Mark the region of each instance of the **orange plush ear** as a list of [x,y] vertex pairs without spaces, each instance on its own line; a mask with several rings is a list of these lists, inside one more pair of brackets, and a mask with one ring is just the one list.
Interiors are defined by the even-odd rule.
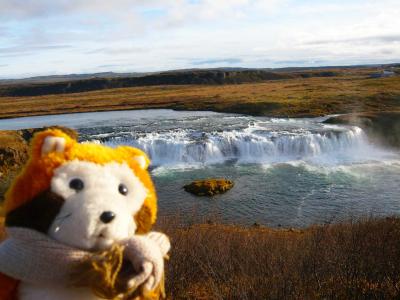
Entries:
[[58,153],[61,153],[71,147],[75,142],[71,137],[62,131],[57,129],[50,129],[37,133],[34,137],[31,144],[31,159],[37,160],[44,156]]
[[60,130],[54,129],[50,129],[45,131],[40,132],[35,135],[31,143],[30,158],[23,170],[16,178],[7,192],[5,196],[5,210],[6,214],[27,202],[35,196],[44,191],[49,187],[50,181],[53,174],[53,170],[65,161],[65,154],[76,142],[69,136]]
[[127,146],[121,146],[117,148],[117,152],[118,151],[124,152],[125,155],[127,160],[136,164],[143,170],[147,170],[147,169],[150,164],[150,160],[146,154],[147,153],[145,153],[139,149]]
[[1,273],[0,274],[0,299],[3,300],[17,300],[17,291],[19,283],[18,281],[11,278]]

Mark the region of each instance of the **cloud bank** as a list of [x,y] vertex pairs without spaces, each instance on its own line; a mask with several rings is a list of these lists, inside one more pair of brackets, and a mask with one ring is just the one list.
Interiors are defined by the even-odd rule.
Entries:
[[250,67],[280,67],[298,65],[335,65],[369,63],[380,63],[400,61],[400,7],[397,0],[334,0],[330,1],[304,0],[116,0],[112,1],[98,0],[0,0],[0,78],[40,75],[105,71],[128,72],[137,72],[199,67],[235,66]]

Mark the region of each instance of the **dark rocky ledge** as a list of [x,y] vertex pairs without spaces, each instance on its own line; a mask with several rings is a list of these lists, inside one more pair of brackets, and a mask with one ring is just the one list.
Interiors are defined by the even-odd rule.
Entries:
[[363,113],[349,114],[337,116],[328,119],[323,123],[330,124],[341,124],[358,126],[364,130],[371,142],[395,149],[400,149],[400,111],[395,112],[385,112]]

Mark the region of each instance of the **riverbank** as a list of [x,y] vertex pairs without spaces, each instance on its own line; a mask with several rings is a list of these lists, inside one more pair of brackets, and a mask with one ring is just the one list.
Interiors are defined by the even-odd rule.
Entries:
[[[216,224],[199,224],[187,227],[180,226],[175,219],[159,219],[157,229],[167,233],[171,239],[172,247],[169,260],[166,265],[166,283],[167,299],[389,299],[397,299],[400,294],[400,218],[385,218],[383,219],[366,219],[361,221],[310,227],[302,230],[286,229],[273,229],[257,226],[248,227]],[[4,232],[0,228],[0,239],[4,237]]]
[[160,220],[160,228],[171,237],[172,245],[171,259],[167,264],[166,282],[169,299],[394,299],[400,297],[400,222],[399,218],[386,218],[319,226],[313,226],[303,230],[275,230],[256,226],[244,227],[213,224],[202,224],[184,228],[180,228],[168,221]]
[[120,110],[165,108],[179,110],[204,110],[245,114],[260,116],[283,117],[311,117],[335,114],[366,112],[400,111],[400,75],[389,78],[370,78],[365,74],[353,74],[349,72],[339,76],[283,79],[253,83],[214,85],[170,85],[109,89],[79,93],[25,97],[0,97],[0,118],[6,118],[67,113]]

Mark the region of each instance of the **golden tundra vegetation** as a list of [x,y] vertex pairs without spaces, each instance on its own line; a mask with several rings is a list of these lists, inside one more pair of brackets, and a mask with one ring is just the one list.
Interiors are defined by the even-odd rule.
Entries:
[[215,85],[175,85],[155,86],[109,89],[80,93],[23,97],[0,97],[0,118],[78,112],[116,110],[162,108],[168,108],[184,110],[210,110],[224,112],[246,113],[252,115],[281,116],[285,117],[312,116],[341,113],[358,112],[396,111],[400,110],[400,75],[389,78],[370,78],[366,73],[354,73],[342,73],[334,77],[321,77],[297,78],[250,83]]
[[[202,224],[182,225],[178,216],[174,218],[159,218],[157,229],[165,232],[170,236],[172,244],[171,257],[165,268],[168,299],[400,299],[400,218],[370,218],[336,224],[317,225],[302,229],[272,229],[259,226],[240,226],[216,224],[209,222]],[[324,78],[301,78],[232,85],[197,85],[138,87],[103,90],[83,93],[25,97],[0,97],[0,118],[74,112],[150,108],[167,108],[197,110],[210,110],[276,116],[314,116],[334,113],[392,111],[400,111],[400,77],[370,79],[364,74],[344,74],[334,77]],[[0,230],[3,223],[0,204]],[[15,143],[4,133],[3,139]],[[4,237],[4,232],[0,231],[0,239]],[[16,154],[10,150],[13,160]]]
[[[168,299],[236,299],[240,300],[269,299],[400,299],[400,218],[367,219],[339,224],[314,226],[304,229],[273,229],[257,226],[248,227],[207,223],[190,225],[179,225],[175,219],[160,218],[157,230],[163,231],[170,236],[172,243],[171,257],[166,266],[166,283]],[[0,240],[5,237],[4,231],[0,228]],[[5,220],[0,216],[0,227]]]
[[316,226],[301,230],[270,229],[261,227],[242,227],[214,224],[195,225],[181,228],[169,225],[160,226],[172,239],[171,259],[167,264],[166,284],[170,299],[327,299],[400,299],[400,218],[387,218],[385,219],[369,219],[339,224]]

